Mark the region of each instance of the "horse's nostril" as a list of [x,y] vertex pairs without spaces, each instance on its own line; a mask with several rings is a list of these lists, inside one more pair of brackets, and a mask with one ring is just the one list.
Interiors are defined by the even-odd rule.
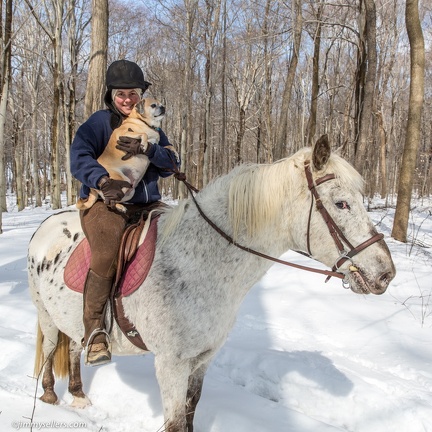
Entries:
[[392,275],[388,272],[384,273],[378,278],[378,285],[382,287],[384,289],[386,289],[392,279]]

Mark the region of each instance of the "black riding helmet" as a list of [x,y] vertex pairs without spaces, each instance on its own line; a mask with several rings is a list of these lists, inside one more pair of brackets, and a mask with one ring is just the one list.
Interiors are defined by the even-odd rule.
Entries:
[[113,61],[107,70],[106,77],[106,86],[108,90],[116,89],[120,89],[141,88],[144,93],[151,84],[144,80],[144,76],[142,70],[136,63],[126,60]]
[[112,89],[124,89],[139,88],[143,90],[143,94],[147,89],[152,84],[144,80],[144,76],[142,70],[136,63],[124,59],[122,60],[115,61],[107,68],[106,79],[106,84],[107,90],[104,99],[105,104],[114,112],[111,121],[112,128],[118,127],[121,123],[121,114],[116,109],[113,103],[112,96]]

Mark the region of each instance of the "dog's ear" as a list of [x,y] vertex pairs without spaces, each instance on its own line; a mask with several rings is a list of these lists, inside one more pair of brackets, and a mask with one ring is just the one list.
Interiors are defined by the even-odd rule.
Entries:
[[145,109],[146,99],[147,98],[143,98],[135,105],[135,109],[141,114],[143,114]]

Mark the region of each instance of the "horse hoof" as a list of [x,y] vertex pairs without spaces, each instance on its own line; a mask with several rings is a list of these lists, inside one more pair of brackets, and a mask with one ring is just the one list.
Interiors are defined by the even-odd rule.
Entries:
[[85,397],[74,397],[72,402],[70,405],[71,407],[76,408],[83,409],[87,407],[92,405],[91,401],[89,400],[87,396],[83,396]]
[[57,404],[58,402],[58,398],[55,392],[51,390],[46,390],[42,396],[41,395],[40,400],[46,403],[53,404]]

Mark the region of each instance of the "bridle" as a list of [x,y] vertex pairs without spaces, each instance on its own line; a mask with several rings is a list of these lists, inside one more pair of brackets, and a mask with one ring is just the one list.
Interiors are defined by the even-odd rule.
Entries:
[[[305,161],[305,172],[309,190],[310,190],[312,197],[308,220],[307,233],[307,248],[309,256],[313,257],[310,246],[310,228],[312,211],[314,200],[315,198],[316,207],[326,224],[330,234],[334,241],[339,251],[339,256],[331,270],[338,273],[340,267],[347,261],[352,261],[352,258],[360,252],[376,242],[382,240],[384,235],[380,233],[377,233],[367,240],[355,247],[353,246],[342,232],[328,212],[322,202],[316,187],[325,182],[336,178],[334,174],[328,174],[314,181],[312,175],[309,161]],[[344,243],[349,248],[348,252],[344,246]],[[328,277],[326,281],[330,278]]]
[[[231,244],[244,251],[277,263],[312,272],[327,275],[326,283],[332,277],[341,278],[345,288],[349,288],[349,284],[345,279],[346,275],[339,270],[343,263],[348,260],[351,261],[352,257],[374,243],[383,239],[383,234],[376,234],[356,247],[352,246],[323,205],[316,187],[329,180],[335,179],[335,174],[329,174],[314,181],[313,180],[309,161],[305,161],[305,172],[309,190],[312,196],[311,205],[308,219],[307,236],[307,244],[308,254],[299,252],[313,259],[310,247],[310,228],[313,203],[315,198],[317,208],[322,216],[339,251],[340,255],[336,261],[331,271],[318,269],[293,263],[270,256],[238,243],[230,236],[222,230],[212,221],[208,217],[203,211],[196,199],[193,192],[200,192],[186,181],[186,176],[175,167],[173,171],[176,178],[184,183],[190,193],[198,211],[205,221],[217,232]],[[344,244],[351,250],[346,251]]]

